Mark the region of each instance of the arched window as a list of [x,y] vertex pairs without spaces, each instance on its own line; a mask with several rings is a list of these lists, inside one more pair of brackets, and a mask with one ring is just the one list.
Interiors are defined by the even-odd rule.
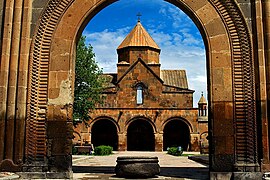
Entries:
[[143,104],[143,89],[142,85],[138,85],[137,88],[137,102],[138,106],[139,104]]

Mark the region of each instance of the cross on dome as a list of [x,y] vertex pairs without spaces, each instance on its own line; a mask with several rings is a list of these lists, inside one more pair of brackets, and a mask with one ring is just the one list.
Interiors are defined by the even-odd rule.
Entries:
[[140,17],[142,16],[140,12],[139,11],[137,15],[138,19],[138,22],[140,22]]

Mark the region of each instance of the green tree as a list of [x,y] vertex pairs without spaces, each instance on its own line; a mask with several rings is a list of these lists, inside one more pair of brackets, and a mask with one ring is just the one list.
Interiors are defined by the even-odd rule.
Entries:
[[95,55],[93,51],[93,47],[90,45],[87,46],[85,43],[86,37],[82,35],[77,45],[76,63],[75,70],[74,102],[73,109],[73,114],[74,124],[78,120],[86,122],[90,119],[89,112],[94,109],[96,104],[103,102],[102,91],[103,79],[101,75],[102,71],[98,66],[95,60]]

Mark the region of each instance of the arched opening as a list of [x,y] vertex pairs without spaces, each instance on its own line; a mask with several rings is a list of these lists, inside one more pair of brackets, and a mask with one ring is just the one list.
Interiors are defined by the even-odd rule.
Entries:
[[187,151],[189,147],[190,141],[190,133],[188,125],[183,121],[178,119],[175,119],[170,121],[165,125],[163,133],[163,150],[167,150],[168,147],[176,147],[181,146],[185,152],[186,151]]
[[[210,156],[211,160],[210,169],[214,172],[224,171],[228,172],[238,169],[234,165],[240,165],[239,170],[244,171],[247,166],[257,163],[256,137],[254,134],[256,130],[255,118],[256,114],[255,104],[246,100],[254,100],[253,94],[255,89],[252,59],[253,52],[251,48],[251,42],[248,29],[245,21],[235,1],[209,1],[205,0],[197,1],[171,1],[171,3],[184,10],[190,15],[197,24],[204,37],[207,48],[208,78],[210,101],[210,118],[209,128],[211,132],[209,135],[211,146],[216,148],[211,148]],[[44,157],[55,160],[55,156],[59,156],[58,148],[47,149],[47,137],[50,139],[53,148],[55,144],[65,148],[67,137],[63,135],[72,132],[68,127],[66,132],[62,132],[63,138],[59,140],[59,134],[54,131],[55,127],[59,127],[68,126],[69,122],[57,121],[60,118],[68,116],[62,114],[69,114],[72,101],[72,90],[71,86],[74,62],[72,62],[74,54],[74,46],[75,38],[84,26],[86,21],[92,18],[98,12],[109,4],[116,1],[77,1],[60,1],[59,8],[50,8],[59,5],[53,1],[48,2],[49,6],[44,13],[44,17],[36,30],[37,35],[33,41],[33,53],[30,60],[31,65],[29,79],[31,95],[28,102],[33,102],[28,110],[29,117],[27,123],[26,159],[40,160],[38,157]],[[49,136],[38,136],[35,138],[29,138],[33,134],[44,134],[48,132]],[[243,159],[247,154],[253,154],[252,160]],[[66,150],[60,155],[64,157],[69,153],[67,147]],[[31,130],[32,127],[38,126],[40,127],[37,132]],[[44,75],[40,72],[47,72],[51,75]],[[46,82],[47,88],[44,88],[44,84],[39,82]],[[249,123],[242,125],[243,119]],[[245,97],[237,94],[244,92]],[[245,72],[251,75],[249,76],[244,76]],[[234,134],[238,129],[240,133]],[[226,144],[232,145],[224,148]],[[54,22],[59,18],[59,23]],[[233,121],[238,118],[240,121]],[[47,48],[51,50],[49,54]],[[243,72],[240,76],[238,72]],[[237,86],[232,85],[237,82]],[[45,115],[49,115],[47,120]],[[216,138],[214,142],[210,140]],[[53,10],[58,13],[52,13]],[[253,140],[246,139],[250,137]]]
[[127,131],[127,150],[130,151],[154,151],[155,149],[155,141],[153,129],[150,123],[145,120],[141,119],[137,119],[130,123],[130,124]]
[[[206,72],[207,46],[206,39],[204,43],[204,34],[202,33],[198,23],[194,18],[190,17],[186,10],[180,6],[176,6],[172,3],[161,0],[153,1],[141,0],[136,2],[132,2],[129,0],[122,0],[111,4],[94,16],[84,29],[82,34],[86,36],[87,42],[92,43],[98,64],[102,68],[104,73],[116,73],[117,69],[117,54],[115,50],[124,38],[134,26],[136,23],[136,14],[141,11],[142,15],[139,19],[146,29],[156,42],[161,49],[160,58],[161,70],[185,70],[188,81],[188,87],[193,90],[195,90],[193,99],[192,100],[195,108],[200,98],[200,91],[207,92],[207,78]],[[137,91],[137,100],[141,100],[141,96],[143,101],[137,101],[139,105],[144,103],[144,91]],[[106,20],[109,15],[112,21],[108,22]],[[208,92],[204,95],[208,97]],[[153,21],[153,17],[155,17],[155,21]],[[107,23],[99,23],[104,21]],[[105,50],[107,54],[103,54]]]
[[111,121],[107,119],[103,119],[95,122],[92,127],[91,136],[91,141],[95,148],[96,147],[100,145],[107,145],[113,147],[113,150],[118,150],[118,140],[117,129],[114,123]]

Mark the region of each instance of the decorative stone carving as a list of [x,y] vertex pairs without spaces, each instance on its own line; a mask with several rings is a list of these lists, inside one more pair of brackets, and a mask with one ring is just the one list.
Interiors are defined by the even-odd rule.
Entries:
[[258,170],[258,165],[257,138],[256,109],[255,92],[255,88],[254,65],[252,53],[251,36],[250,38],[248,27],[244,18],[241,14],[240,10],[235,2],[231,0],[226,1],[222,1],[212,0],[212,3],[219,13],[228,29],[228,32],[232,41],[232,53],[233,57],[232,61],[233,65],[233,80],[234,88],[233,86],[234,100],[234,116],[235,138],[235,165],[238,170],[242,171],[246,168],[244,164],[249,163],[254,165],[253,170]]

